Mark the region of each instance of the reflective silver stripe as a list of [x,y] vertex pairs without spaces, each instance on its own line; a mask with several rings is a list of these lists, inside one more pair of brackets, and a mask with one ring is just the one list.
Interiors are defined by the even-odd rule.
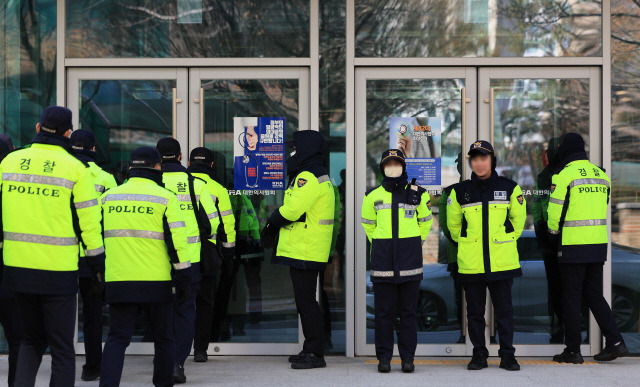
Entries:
[[211,195],[212,200],[215,204],[218,200],[218,199],[215,195]]
[[330,179],[328,175],[323,175],[317,178],[319,184],[326,182],[331,180]]
[[187,268],[191,267],[191,265],[190,261],[185,261],[187,262],[175,263],[174,262],[173,267],[177,270],[187,269]]
[[372,220],[364,218],[361,218],[361,222],[362,224],[366,224],[375,225],[376,224],[376,220]]
[[70,180],[58,177],[50,176],[43,176],[30,174],[14,173],[3,173],[2,177],[4,181],[8,181],[41,184],[59,186],[67,188],[71,190],[74,186],[75,182]]
[[417,205],[412,205],[405,203],[399,203],[398,206],[398,208],[402,208],[406,209],[413,210],[417,209]]
[[604,179],[592,178],[585,178],[583,179],[577,179],[573,180],[570,184],[570,187],[574,187],[579,185],[596,184],[600,185],[604,185],[609,188],[609,183],[608,181]]
[[426,222],[434,218],[432,217],[434,216],[430,215],[429,216],[421,218],[418,218],[418,222]]
[[222,242],[222,246],[225,248],[228,248],[235,247],[236,243],[234,242]]
[[548,229],[549,233],[555,235],[557,235],[561,232],[553,230],[552,229]]
[[319,222],[320,225],[333,225],[335,221],[333,220],[335,219],[320,219]]
[[554,204],[564,205],[565,201],[560,199],[555,199],[557,198],[550,197],[549,200],[550,203],[556,203]]
[[500,244],[505,243],[514,242],[514,240],[500,241],[494,240],[494,243]]
[[93,199],[91,200],[74,203],[75,208],[78,209],[88,208],[89,207],[96,206],[99,204],[97,199]]
[[375,277],[393,277],[394,273],[393,271],[379,271],[371,270],[370,272],[370,276]]
[[587,220],[580,220],[566,221],[563,223],[563,227],[572,227],[591,226],[595,226],[606,225],[606,219],[591,219]]
[[109,194],[102,199],[102,204],[104,204],[108,201],[136,201],[158,203],[163,205],[167,205],[170,199],[166,198],[152,195],[142,194]]
[[101,248],[85,250],[85,255],[88,256],[95,256],[101,254],[105,252],[104,246],[99,247]]
[[410,270],[403,270],[399,271],[399,276],[403,277],[404,276],[409,276],[421,274],[423,273],[423,267],[419,267],[421,268]]
[[105,230],[104,234],[104,238],[123,237],[130,237],[150,239],[160,240],[164,239],[164,232],[149,231],[145,230],[121,229],[116,229],[114,230]]
[[377,211],[384,209],[391,209],[391,203],[388,203],[384,204],[378,204],[374,206],[374,209]]
[[217,233],[216,235],[215,233],[211,235],[208,239],[212,240],[216,240],[217,238]]
[[94,184],[95,191],[101,193],[103,193],[104,192],[106,187],[105,186],[96,184],[95,186]]
[[183,221],[178,221],[176,222],[172,222],[168,223],[168,225],[170,229],[182,227],[186,227],[186,223]]
[[200,242],[200,236],[190,236],[192,237],[188,237],[187,240],[188,243],[196,243]]
[[489,201],[488,203],[489,205],[494,204],[510,204],[510,201],[506,200],[496,200],[492,201]]
[[207,214],[208,219],[213,219],[219,216],[219,213],[216,211],[210,214]]
[[48,245],[63,246],[68,246],[77,245],[78,241],[76,237],[59,237],[47,236],[31,234],[10,232],[4,232],[4,240],[32,243],[36,243]]
[[227,210],[220,212],[220,215],[223,216],[233,215],[233,210]]
[[[177,195],[176,195],[178,200],[182,202],[191,202],[191,195],[186,194],[179,194]],[[195,195],[196,201],[197,202],[199,201],[200,197],[200,195]]]
[[461,208],[471,207],[483,204],[480,202],[473,202],[475,203],[470,203],[462,205],[461,204]]

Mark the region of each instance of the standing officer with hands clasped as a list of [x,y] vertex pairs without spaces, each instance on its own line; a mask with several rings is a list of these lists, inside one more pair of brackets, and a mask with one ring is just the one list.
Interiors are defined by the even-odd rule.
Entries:
[[0,164],[4,271],[3,286],[14,293],[24,324],[24,337],[19,350],[15,384],[19,386],[33,386],[46,347],[51,349],[52,366],[50,385],[65,387],[75,385],[75,354],[74,335],[75,331],[79,241],[85,249],[85,259],[96,282],[102,282],[104,273],[104,249],[100,224],[101,216],[93,181],[88,168],[71,154],[71,146],[68,138],[72,130],[72,114],[70,110],[57,106],[49,106],[44,110],[36,127],[37,133],[30,147],[10,153]]
[[458,263],[459,277],[466,295],[469,336],[474,347],[472,359],[468,365],[468,370],[479,370],[488,366],[487,362],[488,352],[485,342],[485,319],[486,289],[489,289],[495,312],[500,344],[499,354],[501,358],[500,367],[510,371],[520,370],[520,366],[514,356],[515,350],[513,346],[514,322],[511,290],[514,278],[522,275],[516,241],[522,233],[526,218],[526,204],[520,187],[513,181],[496,174],[496,158],[492,145],[486,141],[478,141],[472,144],[468,153],[470,157],[469,163],[473,171],[472,178],[454,185],[447,202],[447,224],[453,240],[458,243]]
[[558,151],[560,162],[559,170],[552,178],[548,211],[548,232],[554,244],[559,244],[558,261],[562,280],[563,318],[566,348],[562,353],[554,356],[554,361],[568,363],[584,363],[580,352],[581,336],[581,299],[584,297],[606,339],[606,346],[601,353],[594,355],[595,361],[609,361],[630,354],[616,325],[613,313],[603,296],[603,266],[607,256],[608,235],[607,224],[607,216],[611,185],[609,178],[602,169],[589,162],[586,152],[583,138],[577,133],[566,133],[560,140]]
[[417,326],[416,319],[419,290],[423,274],[422,246],[429,232],[433,221],[429,195],[425,189],[415,185],[415,178],[410,185],[407,180],[405,159],[402,150],[391,149],[384,152],[379,166],[384,176],[381,185],[368,192],[363,200],[361,221],[371,245],[371,267],[370,276],[374,287],[375,303],[375,337],[376,355],[379,361],[378,371],[382,373],[390,372],[390,362],[393,354],[394,328],[397,312],[400,317],[400,328],[398,334],[398,347],[401,358],[403,372],[413,372],[415,368],[413,363],[417,342]]
[[172,294],[172,276],[174,281],[178,305],[183,304],[190,298],[188,291],[191,280],[191,264],[187,255],[187,227],[176,195],[163,187],[160,155],[155,148],[142,147],[132,151],[129,179],[125,184],[107,191],[101,198],[104,226],[105,247],[107,256],[106,265],[106,285],[105,292],[110,314],[110,332],[104,348],[100,382],[100,386],[114,387],[120,384],[126,349],[130,343],[139,310],[143,308],[149,312],[149,319],[155,347],[153,382],[155,386],[174,386],[173,375],[175,352],[175,345],[173,328],[174,302]]
[[294,131],[293,142],[286,143],[294,149],[286,163],[289,179],[289,186],[285,193],[283,205],[272,213],[262,232],[261,239],[265,248],[273,247],[277,234],[278,238],[276,255],[280,263],[290,266],[290,273],[293,285],[296,305],[301,321],[305,340],[302,352],[289,358],[292,369],[305,369],[325,367],[322,313],[316,297],[319,272],[325,270],[329,257],[333,232],[335,199],[333,187],[324,164],[324,138],[319,132],[311,130]]

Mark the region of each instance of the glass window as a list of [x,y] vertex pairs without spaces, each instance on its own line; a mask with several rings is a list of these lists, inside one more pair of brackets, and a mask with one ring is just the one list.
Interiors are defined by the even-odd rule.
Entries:
[[121,57],[131,58],[144,57],[154,58],[161,57],[309,57],[309,2],[292,0],[276,1],[229,0],[175,1],[131,0],[127,1],[103,0],[98,4],[93,0],[67,0],[66,23],[66,56],[72,58]]
[[632,0],[614,0],[611,5],[612,19],[612,75],[612,99],[611,146],[612,170],[610,175],[612,179],[612,244],[611,254],[612,268],[612,308],[618,325],[630,351],[635,354],[640,354],[640,335],[639,331],[640,309],[640,230],[637,223],[640,219],[640,30],[637,25],[640,14],[640,2]]
[[356,57],[552,57],[575,56],[602,56],[601,2],[593,0],[568,1],[564,0],[414,0],[400,1],[356,0]]

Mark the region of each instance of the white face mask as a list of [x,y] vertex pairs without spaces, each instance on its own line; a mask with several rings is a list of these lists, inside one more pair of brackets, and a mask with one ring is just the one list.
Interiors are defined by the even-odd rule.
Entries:
[[403,168],[402,166],[386,166],[384,169],[384,173],[386,177],[394,178],[402,176]]

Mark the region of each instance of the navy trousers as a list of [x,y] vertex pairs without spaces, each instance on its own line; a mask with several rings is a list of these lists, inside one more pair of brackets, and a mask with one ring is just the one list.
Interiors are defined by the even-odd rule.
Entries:
[[83,330],[85,353],[85,363],[84,367],[88,369],[100,369],[102,354],[102,332],[103,328],[102,313],[102,307],[103,303],[101,295],[89,295],[92,284],[92,278],[88,277],[79,277],[79,289],[82,300],[83,322]]
[[37,373],[47,346],[50,347],[52,361],[50,383],[50,387],[64,387],[73,386],[75,382],[75,352],[74,339],[76,315],[76,294],[54,295],[47,295],[23,293],[15,293],[15,298],[19,308],[23,323],[24,337],[21,343],[18,358],[15,387],[34,387]]
[[119,386],[122,374],[126,349],[130,343],[138,315],[139,309],[144,308],[149,312],[149,319],[154,340],[154,358],[153,385],[160,387],[173,386],[173,369],[175,361],[175,345],[173,333],[173,301],[156,303],[117,303],[109,305],[110,321],[110,331],[104,347],[100,379],[100,386],[109,387]]
[[486,347],[485,336],[485,321],[484,317],[486,300],[486,290],[489,289],[494,310],[500,346],[499,352],[499,356],[516,353],[513,346],[514,324],[514,318],[512,302],[512,291],[513,279],[506,279],[488,282],[483,281],[463,283],[463,287],[466,295],[467,309],[468,329],[470,339],[474,347],[473,352],[475,354],[480,353],[487,357],[489,353]]
[[183,366],[190,353],[194,339],[196,318],[196,298],[199,292],[200,286],[200,282],[196,282],[191,284],[190,298],[182,304],[174,303],[174,323],[175,353],[175,363]]
[[[23,328],[21,316],[15,299],[13,296],[1,297],[4,295],[2,290],[0,290],[0,323],[1,324],[9,347],[9,355],[8,362],[9,364],[7,384],[10,387],[14,387],[15,378],[18,354],[19,354],[20,343],[23,338]],[[7,294],[11,293],[5,292]]]

